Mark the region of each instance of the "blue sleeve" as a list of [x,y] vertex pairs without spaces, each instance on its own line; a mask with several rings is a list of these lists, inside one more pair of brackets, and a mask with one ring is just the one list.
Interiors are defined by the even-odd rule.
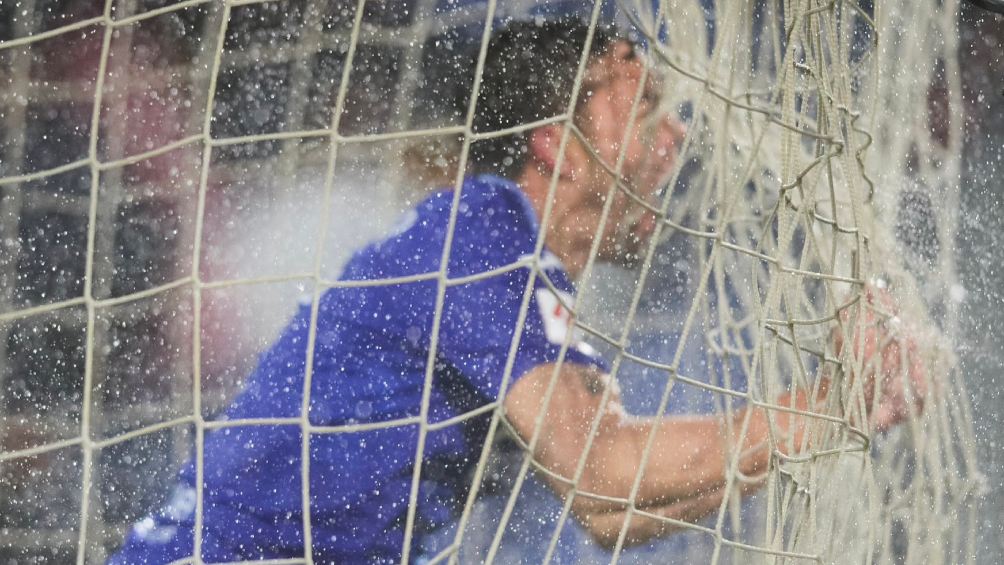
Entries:
[[[517,325],[529,274],[527,269],[519,269],[509,273],[448,289],[440,327],[438,356],[461,372],[479,393],[492,400],[496,399],[515,335],[519,337],[510,379],[510,386],[535,366],[558,362],[568,326],[569,315],[554,293],[537,280],[531,294],[526,314],[521,326]],[[564,357],[566,362],[599,367],[605,371],[606,366],[596,353],[584,343],[574,338]]]
[[[558,312],[559,301],[538,276],[532,289],[526,290],[530,269],[521,268],[460,284],[455,281],[508,266],[535,251],[537,230],[531,206],[516,186],[497,180],[478,178],[466,181],[456,215],[446,272],[451,282],[446,291],[436,349],[437,361],[455,369],[481,397],[496,400],[515,336],[519,337],[510,382],[514,382],[535,366],[559,361],[568,311]],[[347,298],[351,293],[358,314],[340,310],[355,331],[339,334],[340,340],[356,340],[352,357],[366,357],[367,365],[358,367],[372,373],[375,367],[388,367],[388,372],[377,379],[392,386],[415,384],[401,375],[424,374],[437,297],[436,279],[342,292]],[[370,279],[438,272],[451,215],[453,192],[445,191],[432,196],[407,215],[391,237],[358,253],[345,271],[345,279]],[[602,362],[587,346],[576,339],[564,356],[567,362],[604,367]],[[572,288],[554,256],[548,270],[560,280],[559,288]],[[525,293],[530,293],[525,320],[519,321]],[[340,356],[337,363],[344,366],[353,360]],[[356,339],[373,334],[374,339]],[[570,293],[561,298],[567,304]],[[319,346],[324,343],[319,333]]]

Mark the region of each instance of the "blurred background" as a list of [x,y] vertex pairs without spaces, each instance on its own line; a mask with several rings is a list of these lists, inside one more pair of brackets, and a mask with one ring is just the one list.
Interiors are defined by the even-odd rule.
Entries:
[[[0,563],[67,563],[76,560],[81,517],[82,451],[77,441],[84,423],[95,443],[86,553],[88,562],[99,562],[120,543],[126,527],[164,499],[178,465],[191,450],[193,398],[193,297],[189,286],[175,282],[194,273],[208,286],[201,297],[201,409],[207,418],[223,407],[311,286],[318,235],[326,223],[321,277],[332,281],[351,250],[383,233],[401,212],[452,178],[457,139],[450,134],[389,141],[378,134],[462,123],[450,104],[474,70],[463,66],[463,53],[481,33],[486,4],[479,0],[369,0],[337,133],[353,142],[338,144],[331,208],[322,207],[326,166],[332,151],[326,136],[343,73],[356,2],[348,0],[284,0],[231,8],[210,117],[205,113],[222,10],[218,2],[199,3],[133,20],[129,19],[178,3],[172,0],[112,0],[112,18],[127,22],[111,34],[98,123],[92,123],[104,33],[102,0],[3,0],[0,11],[0,452],[11,452],[63,441],[60,448],[0,462]],[[964,5],[959,17],[959,44],[966,117],[962,219],[955,249],[963,285],[964,338],[957,344],[971,398],[987,488],[981,500],[977,563],[1004,563],[1004,415],[1004,336],[1004,22],[1004,18]],[[589,11],[580,1],[499,1],[497,20]],[[643,410],[657,382],[629,369],[622,377],[626,400]],[[228,139],[211,150],[203,215],[199,215],[198,189],[205,156],[199,138],[207,118],[213,139]],[[655,269],[653,292],[680,284],[680,270],[670,251]],[[103,302],[89,322],[83,297],[89,236],[94,236],[92,295]],[[93,382],[85,395],[84,370],[89,326],[93,331]],[[164,421],[163,429],[105,446],[102,441]],[[616,299],[618,274],[610,271],[598,293]],[[253,136],[300,130],[303,136],[259,141]],[[73,30],[25,43],[16,40],[67,26]],[[657,327],[664,305],[646,304],[649,323]],[[601,10],[604,22],[623,20],[612,1]],[[96,222],[90,224],[92,185],[98,187]],[[92,136],[96,139],[100,169],[88,161]],[[264,280],[238,286],[211,283],[252,278]],[[655,343],[661,329],[648,332]]]

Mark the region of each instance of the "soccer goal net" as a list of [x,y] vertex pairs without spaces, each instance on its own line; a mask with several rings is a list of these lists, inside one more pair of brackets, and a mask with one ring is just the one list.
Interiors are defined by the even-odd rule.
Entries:
[[[302,435],[305,455],[313,437],[411,425],[420,433],[403,522],[403,562],[955,563],[973,561],[973,498],[980,485],[964,382],[954,359],[961,297],[951,244],[958,228],[962,116],[957,56],[957,2],[779,0],[759,3],[671,0],[606,2],[375,0],[24,0],[0,5],[0,453],[0,562],[101,563],[120,546],[129,527],[164,505],[182,463],[191,460],[196,470],[192,563],[201,563],[205,437],[249,426],[292,426]],[[720,415],[726,445],[740,445],[748,430],[739,415],[752,406],[768,413],[770,465],[757,477],[739,473],[740,452],[728,453],[721,504],[693,519],[662,516],[635,502],[647,466],[640,464],[612,544],[597,545],[572,512],[596,425],[564,498],[545,487],[550,471],[530,454],[535,439],[514,433],[497,398],[446,422],[428,410],[436,353],[426,360],[424,405],[407,419],[371,422],[363,404],[352,421],[322,427],[309,419],[311,373],[321,297],[332,288],[430,281],[442,290],[504,273],[451,277],[446,268],[407,280],[341,281],[340,270],[353,250],[392,231],[397,219],[436,189],[454,188],[453,227],[473,145],[547,124],[561,126],[559,163],[572,142],[602,158],[575,122],[595,29],[613,23],[636,44],[646,82],[657,84],[659,113],[639,115],[647,93],[635,92],[622,146],[638,120],[679,120],[688,129],[655,200],[639,195],[621,176],[626,150],[602,165],[609,173],[608,204],[621,197],[658,226],[629,269],[600,264],[598,239],[581,269],[575,301],[553,304],[577,330],[563,333],[563,353],[580,337],[603,354],[629,411],[646,415]],[[572,15],[588,23],[567,109],[497,132],[472,127],[491,32],[514,20],[539,21]],[[219,419],[300,303],[311,312],[300,410],[287,418]],[[431,431],[485,421],[488,439],[464,479],[470,487],[440,531],[418,532],[424,440]],[[300,465],[303,550],[277,563],[315,563],[309,456]],[[908,402],[903,424],[881,431],[871,425],[885,395],[920,396],[924,407]],[[877,326],[886,341],[914,339],[895,359],[867,354],[861,335]],[[545,242],[541,236],[535,254],[508,267],[544,279]],[[634,545],[629,526],[638,520],[659,522],[666,534]],[[797,389],[822,400],[804,409],[775,400]],[[893,372],[893,391],[871,385],[875,375]],[[809,422],[803,435],[780,422]],[[921,379],[908,378],[911,363],[922,363]],[[505,391],[513,359],[499,378]]]

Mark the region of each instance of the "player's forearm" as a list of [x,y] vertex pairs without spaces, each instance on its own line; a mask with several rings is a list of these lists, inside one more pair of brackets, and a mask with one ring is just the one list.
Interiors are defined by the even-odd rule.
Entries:
[[[691,417],[647,418],[634,421],[620,429],[620,444],[633,455],[610,453],[605,458],[613,470],[612,482],[633,484],[640,467],[645,446],[651,433],[655,433],[635,501],[640,506],[664,505],[702,496],[723,486],[728,475],[731,451],[740,454],[739,471],[745,474],[755,474],[767,465],[767,451],[748,449],[761,441],[761,427],[754,421],[740,445],[739,437],[728,438],[724,419],[719,416]],[[734,434],[738,436],[743,419],[741,413],[733,418]]]
[[[627,527],[623,543],[625,547],[644,543],[654,538],[666,535],[684,529],[687,524],[694,523],[714,512],[720,507],[725,489],[717,489],[690,499],[667,505],[644,509],[644,514],[634,513],[630,515],[625,511],[583,514],[578,517],[595,541],[604,548],[614,549],[625,523]],[[674,520],[670,521],[656,518],[652,516]]]
[[[631,420],[611,431],[613,436],[600,444],[608,447],[597,454],[594,470],[605,469],[606,492],[629,493],[636,480],[650,433],[655,433],[635,502],[639,507],[664,505],[699,497],[723,487],[730,473],[733,457],[737,457],[737,471],[746,476],[754,476],[764,472],[769,462],[767,409],[752,405],[731,416],[731,434],[722,416],[650,418]],[[775,410],[772,417],[777,430],[793,433],[795,446],[800,445],[809,418]],[[783,394],[774,404],[804,411],[809,408],[806,392],[798,392],[793,405],[791,394]],[[781,444],[777,447],[784,451],[785,446]]]
[[[731,453],[739,454],[738,470],[745,475],[757,474],[769,462],[769,451],[751,448],[766,443],[767,417],[762,408],[751,408],[732,416],[732,430],[741,430],[748,412],[750,420],[745,434],[727,434],[725,422],[721,416],[654,418],[638,419],[626,415],[618,402],[616,391],[606,388],[607,382],[585,367],[564,366],[552,384],[554,366],[544,365],[534,369],[517,382],[507,395],[505,404],[506,416],[518,435],[526,442],[534,441],[533,454],[538,464],[547,471],[545,478],[560,496],[576,493],[573,508],[578,514],[618,511],[634,492],[634,504],[643,507],[667,505],[699,496],[722,486],[731,470]],[[788,415],[779,413],[777,422],[783,430]],[[646,459],[645,455],[650,435],[654,438]],[[640,482],[638,478],[644,458],[645,464]],[[553,385],[555,394],[546,394]],[[579,473],[583,456],[585,465]]]

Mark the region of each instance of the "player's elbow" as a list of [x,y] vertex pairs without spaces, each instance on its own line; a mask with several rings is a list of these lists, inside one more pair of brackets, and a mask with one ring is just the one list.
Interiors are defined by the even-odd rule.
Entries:
[[622,522],[615,524],[612,520],[602,518],[609,515],[600,515],[601,517],[586,514],[581,516],[580,521],[588,534],[594,543],[604,550],[611,551],[616,548],[621,531]]
[[619,536],[619,532],[611,528],[597,528],[589,530],[589,534],[594,543],[595,543],[601,548],[607,551],[613,551],[616,547]]
[[641,544],[649,541],[655,537],[668,534],[676,529],[663,523],[655,522],[649,519],[638,516],[631,518],[623,511],[582,515],[579,519],[584,528],[595,544],[607,551],[612,551],[619,545],[623,547],[629,547]]

